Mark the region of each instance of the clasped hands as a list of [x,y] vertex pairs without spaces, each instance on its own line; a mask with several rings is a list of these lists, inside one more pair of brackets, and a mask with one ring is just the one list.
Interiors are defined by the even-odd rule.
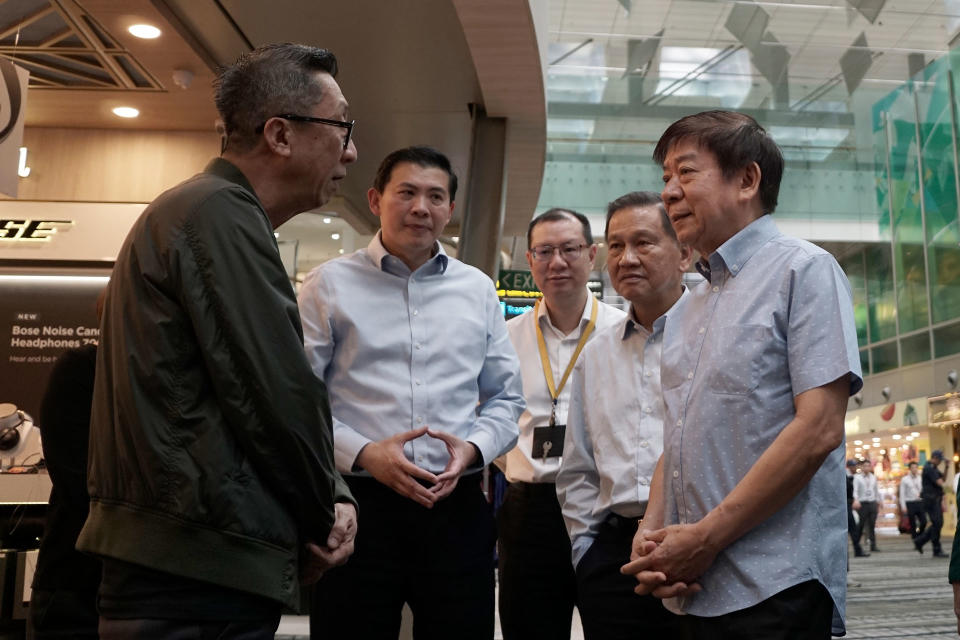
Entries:
[[[357,464],[371,474],[375,479],[402,495],[430,509],[435,503],[449,495],[456,487],[459,477],[476,459],[477,451],[472,444],[448,433],[433,430],[428,427],[420,427],[364,446],[357,458]],[[404,454],[403,447],[405,443],[425,436],[444,441],[450,457],[447,466],[440,474],[434,474],[411,463]],[[417,479],[433,483],[430,487],[423,486]]]
[[637,594],[644,595],[650,594],[660,599],[689,595],[699,592],[702,587],[696,580],[712,565],[718,551],[710,545],[704,528],[702,523],[674,525],[654,530],[643,529],[641,524],[634,538],[630,562],[621,568],[621,573],[634,576],[639,584],[634,590]]

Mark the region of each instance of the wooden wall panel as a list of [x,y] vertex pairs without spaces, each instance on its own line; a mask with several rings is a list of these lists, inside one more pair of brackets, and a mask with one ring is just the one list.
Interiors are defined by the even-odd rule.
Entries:
[[29,177],[20,179],[18,199],[33,200],[116,202],[149,202],[166,189],[202,170],[206,163],[219,152],[219,137],[216,132],[176,131],[146,131],[105,129],[25,128],[24,143],[29,149],[27,163],[31,170]]

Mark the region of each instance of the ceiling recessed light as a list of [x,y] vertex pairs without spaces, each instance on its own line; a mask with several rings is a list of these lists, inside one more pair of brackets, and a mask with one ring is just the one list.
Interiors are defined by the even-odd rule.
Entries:
[[139,116],[139,110],[132,107],[122,106],[113,108],[112,111],[117,116],[125,118],[134,118]]
[[144,39],[155,39],[161,35],[161,31],[155,26],[146,24],[135,24],[128,28],[129,33],[130,33],[136,37]]
[[328,224],[332,223],[331,222],[331,218],[327,217],[324,217],[323,219],[323,223]]
[[339,249],[339,254],[344,254],[344,249],[340,248],[342,249]]
[[331,237],[333,240],[337,240],[341,237],[339,233],[333,233],[332,235],[331,233]]

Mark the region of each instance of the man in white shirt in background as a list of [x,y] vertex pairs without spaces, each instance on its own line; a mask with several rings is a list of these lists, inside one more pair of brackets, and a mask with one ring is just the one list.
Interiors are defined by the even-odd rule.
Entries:
[[870,460],[865,460],[861,466],[861,473],[854,476],[854,499],[860,503],[859,511],[864,545],[869,541],[869,551],[874,552],[878,551],[875,535],[875,527],[878,511],[879,494],[876,477],[873,472],[873,467]]
[[691,262],[691,250],[678,242],[658,193],[633,192],[616,199],[608,207],[605,235],[608,247],[607,266],[614,288],[631,303],[629,316],[600,333],[586,346],[574,371],[563,462],[557,477],[557,490],[572,545],[572,556],[576,571],[580,612],[586,640],[613,640],[644,637],[675,637],[675,617],[652,595],[635,595],[636,580],[618,570],[630,557],[632,539],[647,504],[651,479],[663,447],[663,404],[660,382],[660,347],[666,315],[683,293],[682,275]]
[[911,461],[908,466],[910,472],[901,479],[899,494],[901,513],[908,516],[911,528],[911,535],[914,539],[923,531],[926,525],[926,518],[921,497],[922,482],[917,461]]
[[569,638],[573,608],[576,602],[576,581],[570,561],[570,544],[563,522],[554,482],[564,451],[564,433],[569,403],[569,376],[584,344],[598,331],[617,323],[625,314],[616,308],[597,301],[586,286],[597,251],[587,218],[570,210],[551,209],[530,222],[527,257],[534,280],[544,296],[532,310],[507,322],[509,336],[520,357],[523,390],[527,406],[519,421],[520,433],[518,445],[498,462],[510,484],[498,515],[499,587],[499,612],[504,639]]

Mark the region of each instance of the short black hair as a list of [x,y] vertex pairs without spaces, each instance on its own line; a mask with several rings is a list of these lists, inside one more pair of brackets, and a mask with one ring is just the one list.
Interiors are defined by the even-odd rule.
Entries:
[[581,225],[582,229],[582,233],[587,245],[590,246],[594,243],[589,221],[585,215],[570,209],[558,208],[551,208],[532,219],[528,226],[527,237],[527,243],[528,251],[531,247],[532,237],[532,232],[535,227],[541,223],[573,219]]
[[762,172],[759,193],[764,213],[773,213],[777,205],[779,190],[784,168],[783,156],[778,146],[764,129],[749,115],[727,111],[713,110],[687,116],[671,124],[662,135],[653,152],[653,160],[663,167],[669,149],[682,140],[691,140],[714,155],[725,179],[730,180],[739,171],[756,162]]
[[449,200],[454,203],[458,184],[457,177],[447,156],[434,148],[423,145],[415,145],[391,152],[382,161],[375,175],[373,186],[378,192],[382,193],[391,178],[392,172],[396,165],[404,163],[411,163],[426,168],[437,168],[446,172],[449,178],[448,183]]
[[258,139],[258,129],[269,118],[286,113],[305,114],[322,99],[322,88],[312,75],[317,72],[323,72],[335,77],[338,70],[337,60],[333,53],[325,49],[301,44],[284,43],[265,45],[244,54],[233,64],[220,70],[214,84],[216,105],[223,124],[223,150],[248,151],[254,147]]
[[627,208],[656,206],[661,214],[661,221],[665,233],[679,245],[679,241],[668,216],[660,194],[650,191],[634,191],[619,197],[608,204],[607,209],[604,232],[604,238],[608,239],[610,221],[616,212]]

